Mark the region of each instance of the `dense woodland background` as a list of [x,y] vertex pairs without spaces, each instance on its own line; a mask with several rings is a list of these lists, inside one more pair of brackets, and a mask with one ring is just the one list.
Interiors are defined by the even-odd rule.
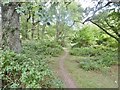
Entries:
[[[54,62],[58,62],[57,61],[56,57],[59,57],[64,51],[63,47],[68,49],[70,57],[68,61],[73,59],[76,63],[77,67],[85,71],[99,72],[105,75],[107,71],[109,77],[110,75],[111,80],[100,82],[95,86],[92,84],[97,83],[97,80],[91,84],[85,79],[76,83],[80,83],[83,88],[87,87],[91,87],[95,88],[98,85],[99,88],[106,87],[118,87],[118,71],[114,71],[113,66],[119,65],[120,41],[120,2],[110,2],[107,0],[92,0],[92,6],[84,7],[80,4],[80,0],[70,0],[72,1],[59,0],[58,2],[54,0],[43,1],[27,2],[11,2],[8,0],[0,3],[1,10],[0,13],[0,55],[0,76],[2,80],[2,87],[5,88],[60,88],[64,87],[62,80],[54,74],[54,69],[50,69],[53,61],[50,59],[54,59]],[[109,73],[112,67],[113,73],[111,74]],[[106,86],[101,84],[103,82],[107,83]],[[73,64],[69,67],[73,69]],[[73,71],[77,70],[76,67]],[[85,76],[80,76],[83,77]]]

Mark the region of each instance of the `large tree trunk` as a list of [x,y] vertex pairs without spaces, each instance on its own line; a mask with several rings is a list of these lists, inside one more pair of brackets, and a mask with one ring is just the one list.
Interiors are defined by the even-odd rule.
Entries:
[[17,53],[19,53],[21,50],[20,34],[20,28],[19,30],[20,26],[19,19],[19,15],[16,11],[15,9],[18,5],[16,4],[18,3],[12,2],[11,3],[3,5],[2,8],[2,28],[3,32],[2,39],[3,43],[2,45],[5,50],[6,47],[12,50]]
[[2,15],[1,10],[1,4],[0,6],[0,48],[2,48],[2,16],[1,13]]
[[[120,65],[120,38],[119,36],[118,48],[118,79],[120,79],[120,69],[119,71]],[[120,83],[120,80],[118,80],[118,83]]]
[[[2,45],[2,20],[1,17],[2,19],[1,14],[1,3],[0,6],[0,49]],[[0,77],[0,89],[2,86],[2,77]],[[0,72],[2,70],[0,67]]]
[[118,63],[120,67],[120,38],[119,36],[118,48]]

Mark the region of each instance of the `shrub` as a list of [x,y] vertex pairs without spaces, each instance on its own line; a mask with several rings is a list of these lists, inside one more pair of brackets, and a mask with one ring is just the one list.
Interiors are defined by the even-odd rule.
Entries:
[[42,88],[59,87],[57,88],[62,87],[62,82],[55,77],[53,73],[49,68],[48,65],[47,60],[43,54],[39,55],[35,53],[38,53],[37,50],[38,47],[34,45],[27,45],[24,49],[22,53],[21,54],[17,54],[13,52],[8,50],[6,51],[0,51],[0,67],[2,70],[0,72],[0,77],[2,77],[3,81],[3,88],[35,88]]
[[92,60],[84,60],[80,62],[80,67],[84,69],[85,70],[100,70],[101,66],[100,64],[96,64],[98,63]]
[[100,52],[98,50],[91,47],[82,47],[80,48],[73,48],[70,50],[70,54],[73,55],[80,56],[80,55],[84,56],[88,55],[86,56],[95,56],[100,54]]
[[[61,55],[61,53],[63,50],[61,46],[57,43],[52,41],[50,41],[46,40],[48,41],[43,41],[35,42],[37,41],[33,42],[34,41],[26,43],[25,43],[23,51],[24,53],[24,50],[28,50],[28,53],[30,51],[32,50],[34,52],[38,55],[41,54],[45,55],[58,56],[60,53]],[[31,50],[30,50],[30,49],[31,49]]]
[[[73,48],[70,50],[70,54],[72,55],[79,56],[83,56],[88,58],[88,59],[83,60],[83,59],[79,61],[80,63],[80,67],[86,70],[103,70],[101,69],[106,68],[110,67],[110,66],[118,63],[117,58],[117,50],[113,48],[108,47],[110,48],[108,48],[103,46],[95,46],[91,47],[87,47],[77,48]],[[89,57],[94,57],[92,58]]]

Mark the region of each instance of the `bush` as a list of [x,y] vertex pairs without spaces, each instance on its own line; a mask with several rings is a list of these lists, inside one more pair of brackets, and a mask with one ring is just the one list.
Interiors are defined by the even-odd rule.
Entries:
[[110,47],[117,48],[117,41],[113,38],[108,35],[104,32],[99,29],[99,28],[94,25],[86,25],[82,27],[79,31],[74,31],[77,32],[73,35],[75,36],[72,36],[71,41],[72,47],[75,48],[87,47],[93,45],[102,45]]
[[79,31],[76,31],[76,33],[72,39],[72,42],[71,43],[75,44],[71,47],[77,47],[75,48],[79,47],[78,48],[82,47],[86,47],[92,45],[94,45],[96,42],[96,40],[100,34],[99,33],[99,28],[93,25],[87,25],[83,26]]
[[79,61],[80,65],[81,68],[87,71],[90,70],[101,70],[102,72],[103,69],[107,69],[108,68],[112,65],[116,64],[118,62],[115,60],[110,59],[110,56],[105,57],[107,58],[102,57],[98,59],[92,59],[88,58],[88,60],[83,60]]
[[97,57],[101,59],[97,61],[98,64],[102,64],[104,66],[111,67],[109,66],[117,64],[118,60],[117,62],[117,54],[112,52],[106,52],[108,53],[104,53],[100,56]]
[[28,50],[29,53],[30,49],[38,55],[41,54],[45,55],[58,56],[60,53],[61,55],[61,53],[63,50],[61,46],[57,43],[52,41],[47,41],[49,40],[45,41],[41,41],[37,42],[35,41],[31,41],[27,43],[24,44],[24,46],[23,53],[24,51],[24,50]]
[[79,56],[81,55],[84,56],[88,55],[86,56],[95,56],[100,54],[99,50],[95,49],[91,47],[82,47],[80,48],[72,48],[70,51],[71,56],[72,55]]
[[[83,59],[79,61],[80,63],[80,67],[86,70],[102,70],[102,68],[107,68],[111,66],[112,65],[114,65],[118,63],[117,58],[117,50],[113,48],[109,48],[102,46],[95,46],[91,47],[87,47],[77,48],[73,48],[70,50],[70,54],[72,55],[79,56],[83,56],[88,58],[84,60]],[[92,57],[94,58],[91,58]]]
[[[39,43],[38,45],[34,43],[35,44],[30,43],[32,44],[28,44],[24,45],[24,49],[22,53],[21,54],[17,54],[13,52],[8,50],[6,51],[0,51],[0,68],[2,68],[2,70],[0,72],[0,77],[2,77],[3,81],[3,88],[46,88],[55,87],[57,88],[62,87],[62,82],[54,76],[53,72],[49,69],[47,60],[42,52],[40,53],[38,53],[39,47]],[[45,47],[47,46],[42,46]]]
[[98,63],[94,61],[89,59],[90,60],[86,60],[80,61],[80,67],[84,69],[85,70],[100,70],[101,66],[100,64],[96,64]]

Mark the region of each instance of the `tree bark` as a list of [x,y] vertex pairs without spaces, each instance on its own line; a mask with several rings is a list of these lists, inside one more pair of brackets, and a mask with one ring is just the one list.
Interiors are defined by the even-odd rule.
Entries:
[[62,27],[62,39],[61,44],[64,48],[65,44],[65,33],[66,35],[65,30],[64,28],[65,24],[64,22],[61,27]]
[[45,31],[46,24],[43,24],[42,29],[42,33],[41,38],[44,39]]
[[[0,49],[2,46],[2,22],[1,9],[1,3],[0,5]],[[2,77],[0,77],[0,88],[2,88]],[[0,71],[2,71],[2,68],[0,68]]]
[[28,39],[28,22],[26,22],[26,26],[25,30],[26,28],[25,33],[25,38]]
[[21,49],[20,34],[20,28],[19,30],[20,26],[19,19],[19,15],[16,11],[16,6],[17,8],[18,4],[14,2],[10,2],[9,4],[6,4],[2,6],[2,28],[3,32],[2,39],[3,43],[2,44],[4,50],[6,47],[12,50],[17,53],[20,53]]
[[59,35],[60,29],[59,31],[60,25],[60,11],[59,10],[55,13],[57,13],[56,16],[56,20],[57,18],[56,23],[56,42],[60,41],[59,40]]
[[119,36],[118,48],[118,63],[120,67],[120,38]]
[[2,16],[1,13],[2,15],[1,10],[1,3],[0,5],[0,48],[2,48]]
[[26,23],[25,27],[26,25],[25,32],[25,38],[28,39],[29,39],[28,30],[29,29],[28,26],[29,21],[31,17],[31,11],[29,11],[29,14],[24,18],[27,18]]
[[56,25],[56,40],[58,43],[59,35],[59,22],[57,20]]
[[112,34],[111,34],[106,30],[98,24],[94,22],[91,20],[89,20],[90,22],[97,26],[107,34],[111,37],[115,39],[119,42],[120,42],[119,39],[120,38],[118,38]]
[[39,41],[40,37],[40,31],[39,33],[40,29],[40,25],[38,24],[37,34],[38,32],[37,37],[39,38],[37,38]]
[[34,38],[34,34],[35,26],[34,17],[35,15],[33,11],[32,18],[32,25],[31,34],[32,40]]

